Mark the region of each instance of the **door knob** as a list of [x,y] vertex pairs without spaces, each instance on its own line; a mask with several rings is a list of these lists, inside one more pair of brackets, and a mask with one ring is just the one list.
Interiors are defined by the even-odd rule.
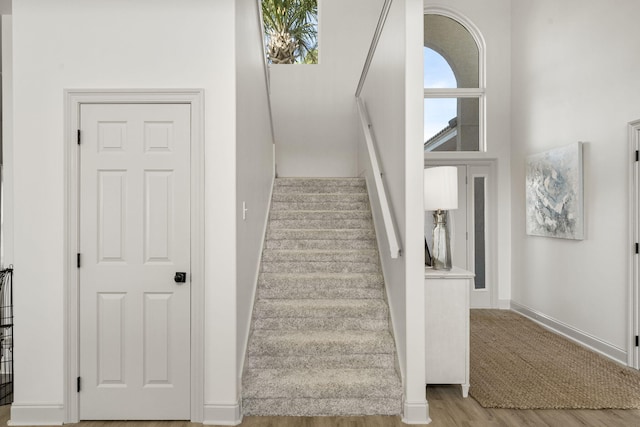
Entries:
[[185,283],[187,274],[186,272],[176,272],[174,277],[174,281],[177,283]]

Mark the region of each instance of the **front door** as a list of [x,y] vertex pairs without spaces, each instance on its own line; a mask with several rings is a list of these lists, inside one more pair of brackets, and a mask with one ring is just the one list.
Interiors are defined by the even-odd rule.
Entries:
[[[488,165],[456,165],[458,170],[458,208],[449,212],[449,227],[451,235],[451,254],[453,266],[474,272],[475,278],[470,289],[470,308],[495,308],[492,293],[497,290],[493,289],[489,241],[491,230],[490,226],[492,211],[491,195],[489,191],[492,177],[492,167]],[[432,235],[433,223],[432,212],[425,212],[425,235],[429,249],[432,248]]]
[[[186,104],[82,104],[80,111],[81,144],[80,149],[79,269],[80,315],[80,419],[116,420],[121,419],[190,419],[190,229],[190,106]],[[184,283],[176,273],[187,273]]]

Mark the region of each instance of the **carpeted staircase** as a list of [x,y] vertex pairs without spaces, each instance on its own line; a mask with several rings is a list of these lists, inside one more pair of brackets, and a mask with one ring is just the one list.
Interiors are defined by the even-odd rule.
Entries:
[[396,414],[401,412],[401,384],[395,369],[395,344],[390,332],[388,307],[383,295],[383,284],[365,180],[356,178],[277,178],[275,184],[265,250],[263,255],[243,383],[243,411],[245,415],[281,415],[298,416]]

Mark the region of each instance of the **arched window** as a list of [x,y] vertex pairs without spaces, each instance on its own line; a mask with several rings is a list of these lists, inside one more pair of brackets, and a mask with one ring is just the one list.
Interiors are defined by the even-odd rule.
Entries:
[[[450,126],[451,120],[457,117],[457,100],[452,98],[430,98],[425,100],[424,133],[424,141],[433,141],[429,147],[429,151],[433,151],[446,143],[446,138],[434,138]],[[457,87],[457,81],[454,73],[451,67],[444,57],[429,47],[424,47],[424,89],[434,89],[453,88]]]
[[433,49],[425,46],[423,52],[425,74],[424,72],[424,88],[453,88],[458,87],[455,73],[445,58]]
[[426,12],[424,16],[424,107],[425,113],[424,125],[425,136],[424,151],[485,151],[483,117],[484,119],[484,89],[482,55],[483,51],[480,37],[469,30],[470,25],[464,25],[452,16],[447,16],[443,13]]

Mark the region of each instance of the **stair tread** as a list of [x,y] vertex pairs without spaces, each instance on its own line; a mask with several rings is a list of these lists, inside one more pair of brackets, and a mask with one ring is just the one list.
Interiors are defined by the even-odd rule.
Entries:
[[337,273],[376,273],[380,271],[379,263],[363,261],[343,261],[327,260],[315,261],[311,260],[299,261],[292,260],[284,261],[275,261],[271,262],[263,261],[262,266],[262,272],[267,273],[280,273],[284,272],[303,273],[322,273],[326,272]]
[[249,355],[273,355],[330,354],[390,353],[394,353],[394,345],[392,337],[388,331],[359,331],[347,330],[343,331],[279,330],[265,330],[255,329],[253,333],[253,338],[249,346]]
[[302,417],[341,416],[364,416],[369,415],[396,416],[402,413],[402,405],[401,396],[372,398],[302,398],[291,397],[287,398],[251,398],[243,400],[243,413],[248,416],[289,416]]
[[318,318],[329,317],[381,319],[386,319],[388,315],[388,310],[386,304],[383,300],[368,299],[327,300],[319,299],[273,299],[269,300],[261,300],[257,301],[254,309],[254,318],[271,318],[286,317],[305,318],[314,317]]
[[371,212],[359,210],[344,210],[340,211],[328,210],[288,210],[286,211],[277,211],[271,213],[270,219],[284,219],[298,216],[319,217],[331,217],[336,218],[353,217],[367,219],[372,219]]
[[354,240],[375,240],[375,231],[373,228],[365,229],[275,229],[269,228],[267,232],[267,240]]
[[346,286],[338,287],[306,286],[299,286],[287,284],[276,285],[278,286],[263,287],[257,291],[258,300],[283,299],[383,299],[383,291],[381,287],[355,287],[351,288]]
[[342,240],[316,239],[298,239],[294,240],[288,239],[270,239],[266,241],[265,248],[272,249],[295,249],[299,250],[314,249],[342,249],[346,248],[353,249],[376,249],[376,243],[374,239]]
[[343,177],[337,177],[333,176],[331,177],[317,176],[319,177],[311,176],[281,176],[277,178],[276,177],[276,181],[304,181],[304,180],[323,181],[333,180],[340,181],[360,181],[364,182],[366,178],[349,176]]
[[269,229],[332,229],[336,230],[353,229],[371,229],[375,228],[371,219],[356,218],[354,219],[342,219],[338,220],[330,219],[274,219],[269,222]]
[[[272,202],[287,203],[318,203],[330,205],[336,203],[361,203],[367,205],[368,203],[368,193],[346,193],[274,193],[272,197]],[[294,209],[297,210],[307,210],[305,209]],[[347,209],[351,211],[356,209]]]
[[338,312],[335,317],[262,317],[254,318],[254,330],[293,331],[388,331],[388,321],[386,317],[383,318],[371,316],[367,317],[363,316],[359,317],[343,317]]
[[324,185],[319,184],[299,185],[277,185],[274,189],[274,194],[298,194],[302,193],[309,194],[309,193],[316,194],[326,194],[330,193],[347,194],[366,194],[366,187],[359,185],[347,185],[340,183],[328,183]]
[[369,249],[311,250],[268,249],[264,249],[262,259],[262,272],[329,272],[340,273],[363,272],[379,272],[379,259],[377,250]]
[[296,202],[288,201],[282,201],[272,200],[271,211],[307,210],[316,210],[320,209],[324,210],[341,211],[352,210],[369,211],[368,201],[294,201]]
[[306,183],[324,183],[324,184],[332,182],[348,184],[353,185],[365,185],[367,181],[363,178],[357,177],[279,177],[275,179],[276,185],[303,185]]
[[278,278],[295,280],[314,279],[320,280],[324,279],[343,280],[382,280],[381,274],[377,273],[351,273],[347,274],[343,273],[261,273],[261,277],[264,279],[278,279]]
[[246,386],[243,391],[244,398],[305,398],[345,398],[398,397],[402,394],[401,383],[394,369],[352,369],[348,368],[336,369],[295,369],[248,369],[245,376]]
[[303,250],[279,249],[265,249],[266,252],[277,253],[317,253],[321,254],[334,253],[373,253],[377,254],[377,249],[331,249],[327,250],[323,249]]
[[[291,258],[306,258],[315,260],[328,259],[337,256],[347,257],[348,256],[377,257],[378,253],[377,249],[306,249],[302,250],[292,249],[263,249],[263,260],[269,261],[273,256],[280,256],[288,259]],[[374,259],[377,263],[377,258]]]
[[255,355],[248,357],[248,369],[315,369],[394,369],[394,364],[395,360],[393,354],[374,354],[369,353],[365,354],[314,355],[264,356]]
[[369,288],[380,289],[383,284],[383,279],[381,273],[261,273],[259,277],[259,287],[272,288],[282,286],[317,287],[322,286],[336,288]]

